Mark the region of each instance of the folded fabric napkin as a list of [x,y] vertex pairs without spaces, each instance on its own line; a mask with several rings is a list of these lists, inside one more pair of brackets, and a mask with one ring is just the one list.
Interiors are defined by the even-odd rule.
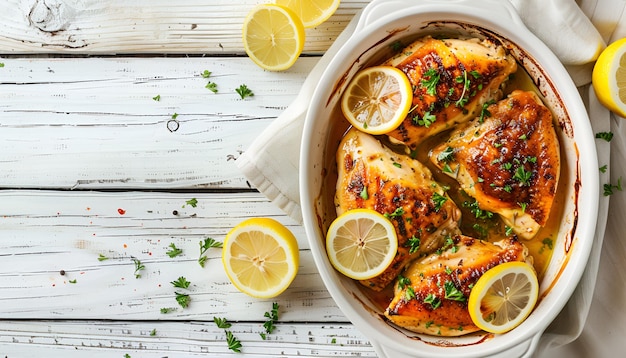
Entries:
[[[566,67],[577,85],[584,86],[590,82],[592,65],[606,43],[626,35],[626,0],[509,0],[513,5],[528,28],[549,46]],[[274,122],[270,124],[238,159],[237,164],[241,171],[256,188],[297,222],[302,222],[298,179],[300,144],[303,126],[310,99],[321,74],[337,51],[352,34],[358,20],[357,15],[318,62],[305,81],[297,98]],[[564,345],[576,339],[582,333],[591,303],[598,270],[601,245],[604,237],[604,222],[595,233],[598,244],[594,249],[587,270],[572,299],[543,336],[536,354],[544,354],[548,349]],[[597,103],[594,94],[581,90],[588,103],[589,114],[595,131],[609,131],[609,112]],[[598,148],[600,155],[608,156],[608,145]],[[607,201],[601,208],[601,217],[606,218]],[[550,354],[559,354],[553,348]]]

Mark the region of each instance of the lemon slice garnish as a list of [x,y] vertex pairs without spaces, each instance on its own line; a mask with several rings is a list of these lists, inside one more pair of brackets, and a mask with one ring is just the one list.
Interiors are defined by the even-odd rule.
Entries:
[[259,298],[271,298],[279,295],[290,285],[297,273],[299,264],[299,253],[297,241],[293,234],[284,226],[275,220],[268,218],[252,218],[242,222],[229,231],[224,241],[222,252],[222,263],[229,279],[238,290],[251,296]]
[[538,279],[532,266],[523,262],[506,262],[490,269],[481,276],[473,287],[468,300],[468,308],[470,316],[475,325],[481,329],[493,333],[504,333],[513,329],[523,322],[532,311],[537,301],[539,289]]
[[339,272],[353,279],[362,280],[369,279],[379,275],[390,265],[396,255],[398,244],[394,225],[385,217],[376,211],[368,209],[355,209],[346,212],[333,221],[330,226],[326,238],[326,247],[328,256],[331,263]]
[[387,66],[377,66],[367,68],[357,73],[348,85],[342,97],[341,105],[342,111],[347,120],[356,128],[369,134],[385,134],[397,128],[403,121],[411,108],[413,96],[411,83],[405,73],[395,67]]
[[592,82],[594,89],[599,101],[606,107],[613,112],[622,117],[626,117],[626,38],[611,43],[599,56],[593,69],[592,78]]
[[290,9],[299,16],[305,28],[312,28],[321,24],[334,14],[340,4],[340,0],[275,0],[276,4],[282,5]]
[[242,35],[244,48],[249,57],[259,66],[269,71],[280,71],[288,69],[296,62],[302,51],[305,40],[304,26],[298,16],[289,9],[280,5],[264,4],[256,7],[250,11],[244,21]]

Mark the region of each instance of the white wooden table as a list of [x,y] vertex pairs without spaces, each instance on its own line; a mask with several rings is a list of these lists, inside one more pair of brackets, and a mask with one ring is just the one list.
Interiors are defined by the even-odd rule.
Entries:
[[[213,317],[227,318],[233,324],[229,330],[242,342],[243,356],[376,356],[368,341],[354,328],[335,305],[317,273],[302,226],[287,217],[249,184],[236,168],[235,160],[258,133],[282,112],[296,96],[309,71],[356,13],[369,2],[365,0],[343,0],[338,11],[324,24],[308,31],[304,54],[291,70],[280,73],[265,72],[245,57],[239,35],[244,16],[259,0],[2,0],[0,8],[0,357],[221,357],[237,355],[227,348],[225,331],[214,324]],[[273,300],[256,300],[236,291],[223,272],[219,249],[208,250],[205,268],[198,265],[199,242],[208,236],[221,241],[228,230],[247,217],[270,216],[285,224],[297,236],[301,250],[300,272],[286,293]],[[171,282],[181,276],[190,281],[190,306],[184,309],[177,304]],[[278,328],[264,340],[259,335],[273,302],[280,304]],[[235,89],[245,83],[255,95],[242,101]],[[167,253],[172,243],[184,252],[172,258]],[[217,83],[217,94],[204,87],[208,81]],[[139,260],[146,268],[136,272],[134,260]],[[212,75],[207,79],[200,74],[207,69]],[[163,308],[176,308],[171,313],[161,313]],[[197,199],[195,207],[186,202]]]

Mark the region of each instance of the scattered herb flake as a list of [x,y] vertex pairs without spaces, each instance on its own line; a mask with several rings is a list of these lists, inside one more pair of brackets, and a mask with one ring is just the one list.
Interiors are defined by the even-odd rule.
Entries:
[[5,66],[5,64],[4,63],[0,63],[0,68],[6,67]]
[[160,101],[161,97],[160,94],[155,96],[152,98],[154,101]]
[[223,243],[212,238],[209,237],[204,240],[199,242],[200,250],[200,255],[198,259],[198,261],[201,267],[205,267],[206,260],[209,259],[204,255],[208,249],[213,248],[221,248],[223,245]]
[[225,329],[229,328],[232,326],[231,323],[228,322],[226,318],[222,318],[214,317],[213,319],[218,328]]
[[608,168],[608,165],[603,165],[603,166],[599,168],[600,172],[602,173],[606,173]]
[[595,138],[602,139],[608,142],[610,142],[612,139],[614,134],[611,132],[598,132],[597,134],[596,132]]
[[454,158],[454,150],[452,147],[448,146],[442,152],[438,154],[437,159],[440,162],[444,162],[446,163],[452,161]]
[[206,88],[214,93],[217,93],[218,91],[217,84],[214,82],[209,81],[205,86],[205,88]]
[[179,288],[188,289],[190,285],[190,283],[185,277],[181,276],[176,280],[171,282],[171,284],[175,287]]
[[167,314],[172,312],[176,310],[176,308],[167,307],[165,308],[161,308],[160,311],[161,314]]
[[169,248],[170,246],[170,250],[169,250],[165,253],[171,258],[173,258],[181,254],[182,254],[183,250],[179,248],[178,249],[174,243],[170,243]]
[[432,198],[433,201],[435,205],[435,211],[438,212],[442,207],[448,199],[447,197],[436,192],[434,192]]
[[523,166],[519,166],[516,170],[514,176],[513,174],[513,179],[519,181],[521,185],[528,185],[530,184],[530,180],[532,176],[532,172],[530,171],[526,171],[524,167]]
[[134,257],[131,257],[131,258],[134,263],[135,268],[134,273],[136,279],[137,277],[137,279],[141,277],[141,274],[139,274],[140,271],[145,270],[145,266],[142,264],[140,260]]
[[209,78],[211,76],[212,72],[207,70],[204,70],[201,74],[202,77],[205,78]]
[[436,87],[440,79],[440,75],[437,69],[431,67],[423,73],[423,77],[421,81],[422,86],[426,88],[426,93],[432,96],[436,95]]
[[419,237],[413,236],[407,240],[407,245],[409,248],[409,254],[412,254],[416,252],[419,250],[421,243],[421,241]]
[[610,183],[604,184],[604,196],[609,196],[613,194],[614,192],[614,190],[622,191],[623,190],[622,183],[622,177],[620,177],[619,179],[618,177],[617,185],[614,185]]
[[463,302],[467,299],[466,298],[460,290],[458,290],[452,281],[447,281],[444,283],[445,299]]
[[187,205],[189,205],[194,208],[198,206],[197,205],[198,202],[196,198],[192,198],[192,199],[187,200],[183,206],[183,208]]
[[109,258],[102,254],[99,254],[98,259],[98,261],[104,261],[109,259]]
[[242,344],[241,343],[230,331],[225,331],[226,335],[227,345],[228,343],[228,348],[233,351],[239,353],[241,353]]
[[385,213],[384,216],[389,219],[392,218],[400,217],[404,214],[404,210],[403,207],[397,207],[393,213]]
[[172,113],[171,119],[176,120],[179,115],[178,113],[174,113],[173,115]]
[[245,99],[245,98],[254,96],[254,95],[253,91],[248,88],[247,85],[243,84],[236,89],[234,90],[240,95],[241,99]]
[[441,300],[431,293],[429,293],[424,299],[424,303],[430,304],[433,310],[438,308],[441,304]]
[[410,285],[411,282],[410,279],[401,275],[398,275],[398,288],[400,289],[404,289],[404,287]]
[[76,284],[77,282],[77,280],[75,279],[67,281],[72,284]]
[[361,191],[359,196],[364,200],[368,200],[369,198],[367,187],[368,186],[364,186]]
[[176,297],[175,298],[178,303],[182,308],[186,308],[189,306],[191,299],[191,297],[187,294],[183,293],[175,292]]
[[405,292],[405,299],[406,301],[410,301],[412,299],[416,298],[415,292],[412,286],[407,286]]
[[150,333],[150,336],[156,336],[156,332],[157,333],[156,329],[152,329]]

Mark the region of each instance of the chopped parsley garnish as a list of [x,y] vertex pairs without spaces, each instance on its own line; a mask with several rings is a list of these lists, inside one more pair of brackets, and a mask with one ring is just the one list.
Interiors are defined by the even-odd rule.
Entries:
[[192,198],[192,199],[187,200],[183,206],[183,208],[187,205],[189,205],[194,208],[197,207],[198,200],[196,198]]
[[98,261],[104,261],[109,259],[109,258],[102,254],[99,254],[98,259]]
[[178,249],[174,243],[170,243],[169,248],[170,246],[170,250],[169,250],[165,253],[171,258],[173,258],[181,254],[182,254],[183,250],[179,248]]
[[514,175],[513,178],[514,179],[520,182],[521,185],[529,185],[530,180],[532,176],[532,172],[530,171],[526,171],[524,167],[523,166],[519,166],[516,170]]
[[233,351],[239,353],[241,353],[242,344],[241,343],[232,333],[231,331],[225,331],[228,348]]
[[449,236],[448,235],[445,239],[444,244],[443,246],[439,248],[436,252],[438,254],[440,254],[447,250],[451,248],[452,253],[456,253],[458,250],[458,246],[454,245],[454,240]]
[[67,281],[72,284],[76,284],[77,282],[77,280],[76,279],[72,279],[72,280]]
[[209,78],[211,76],[212,72],[207,70],[204,70],[201,74],[202,77],[205,78]]
[[602,139],[608,142],[610,142],[612,139],[614,134],[611,132],[598,132],[597,134],[596,132],[595,138]]
[[236,89],[235,90],[239,95],[242,98],[240,99],[245,99],[245,98],[254,96],[254,94],[252,90],[247,87],[247,85],[243,84]]
[[432,309],[437,309],[441,304],[441,300],[433,294],[431,293],[429,293],[424,299],[424,303],[429,304],[431,305]]
[[603,165],[603,166],[599,168],[600,172],[602,173],[606,173],[608,168],[608,165]]
[[217,326],[218,328],[225,329],[229,328],[233,325],[232,324],[228,322],[226,318],[223,318],[213,317],[214,322]]
[[443,151],[438,154],[437,159],[440,162],[447,162],[445,163],[452,161],[454,158],[454,150],[452,147],[448,146]]
[[444,284],[445,295],[444,297],[445,299],[463,302],[467,299],[466,298],[460,290],[458,290],[452,281],[446,281]]
[[[491,113],[488,109],[489,106],[495,103],[495,101],[494,100],[490,100],[488,101],[482,105],[481,111],[479,117],[479,123],[483,123],[485,118],[491,117]],[[493,145],[497,147],[501,146],[503,144],[501,144],[498,146],[496,146],[496,144]]]
[[617,185],[614,185],[610,183],[604,184],[604,196],[609,196],[613,194],[614,192],[614,190],[622,191],[623,190],[622,183],[622,177],[620,177],[619,179],[618,177]]
[[393,52],[397,52],[401,51],[404,46],[402,42],[398,40],[399,41],[395,41],[389,45],[389,46]]
[[172,312],[176,310],[176,308],[173,308],[169,307],[171,308],[161,308],[160,311],[161,314],[166,314]]
[[155,96],[152,98],[154,101],[160,101],[161,97],[160,94]]
[[505,227],[505,236],[512,236],[513,234],[513,228],[507,225]]
[[175,287],[179,288],[188,289],[190,285],[190,283],[185,277],[181,276],[176,280],[171,282],[171,284]]
[[519,205],[522,210],[522,212],[525,212],[528,204],[529,203],[521,202],[516,203]]
[[436,96],[436,87],[440,79],[440,75],[437,69],[430,67],[425,73],[424,71],[423,77],[421,81],[422,86],[426,88],[426,93],[432,96]]
[[261,337],[265,340],[267,336],[267,334],[271,334],[275,329],[275,323],[277,322],[279,317],[278,313],[279,305],[276,301],[272,304],[272,308],[270,312],[265,312],[264,317],[268,318],[268,320],[264,322],[263,327],[265,328],[265,332],[260,333]]
[[200,254],[198,260],[199,263],[201,267],[204,267],[207,259],[209,259],[204,255],[208,249],[213,248],[221,248],[223,245],[223,243],[212,238],[209,237],[204,240],[199,242],[200,250]]
[[542,245],[539,251],[540,255],[547,247],[550,250],[554,249],[553,248],[553,240],[549,238],[544,238],[542,241]]
[[493,218],[494,214],[491,212],[480,208],[478,202],[474,200],[474,201],[470,203],[471,202],[465,201],[462,206],[469,208],[471,213],[474,214],[475,218],[485,220]]
[[412,286],[407,286],[405,292],[405,299],[406,301],[410,301],[412,299],[416,298],[415,292]]
[[209,81],[205,86],[205,88],[206,88],[214,93],[217,93],[218,91],[217,84],[214,82]]
[[138,273],[146,268],[145,267],[141,262],[140,260],[134,257],[131,257],[131,258],[134,263],[135,267],[134,274],[137,279],[141,277],[141,274]]
[[175,298],[178,303],[182,308],[186,308],[189,306],[191,299],[191,297],[187,294],[183,293],[175,292]]
[[369,197],[367,189],[367,186],[364,186],[361,191],[359,195],[363,200],[368,200]]
[[156,329],[152,329],[150,333],[150,336],[156,336],[157,333]]
[[427,128],[436,121],[436,117],[435,115],[430,113],[430,111],[428,111],[424,113],[424,114],[421,119],[419,116],[414,116],[412,120],[415,124],[426,127]]
[[433,194],[432,199],[435,205],[435,211],[439,211],[448,199],[447,197],[436,192],[434,193]]
[[406,286],[410,285],[411,283],[410,279],[401,275],[398,275],[398,287],[399,289],[403,289]]
[[413,236],[407,240],[407,245],[409,248],[409,254],[412,254],[419,250],[421,242],[420,238],[415,236]]
[[384,216],[389,219],[391,218],[395,218],[400,217],[404,214],[404,210],[403,207],[397,207],[393,213],[385,213]]

